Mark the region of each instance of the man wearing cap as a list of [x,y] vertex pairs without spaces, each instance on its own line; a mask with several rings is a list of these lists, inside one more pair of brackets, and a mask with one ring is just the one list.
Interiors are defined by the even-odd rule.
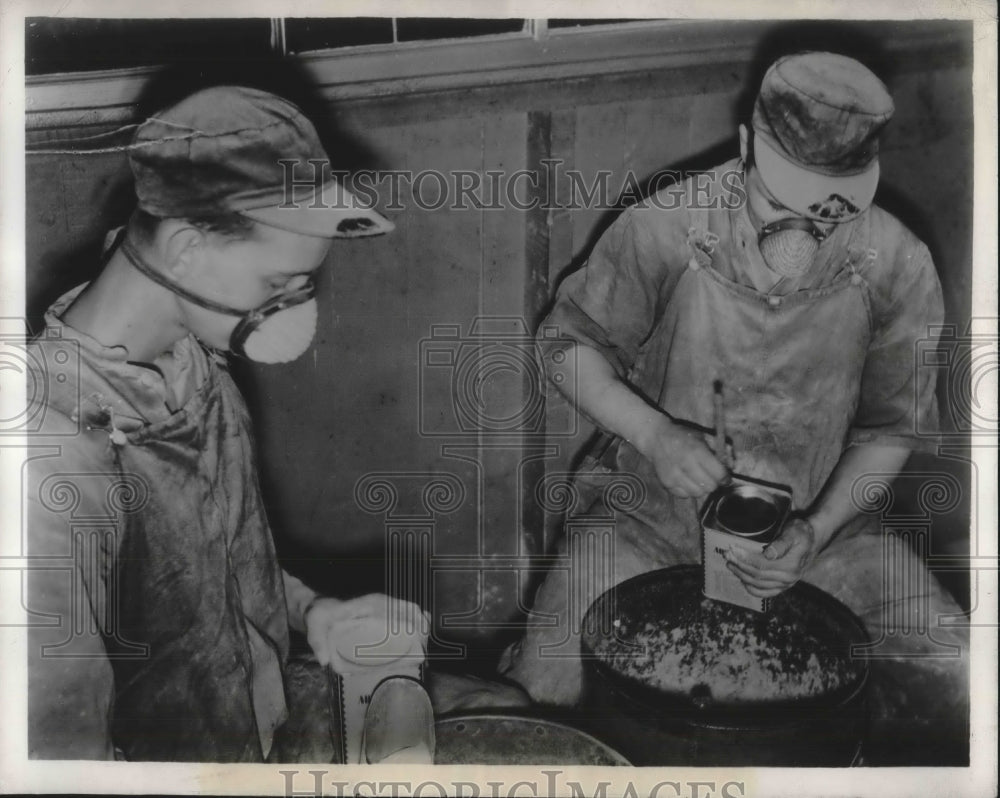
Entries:
[[[605,432],[577,479],[582,494],[595,471],[637,474],[647,490],[638,510],[591,509],[615,517],[614,578],[616,582],[659,567],[701,561],[699,505],[731,472],[792,487],[794,517],[761,556],[732,552],[728,565],[754,597],[771,597],[802,580],[814,583],[854,609],[878,641],[894,602],[932,619],[961,610],[934,579],[883,584],[883,563],[893,561],[907,573],[926,573],[913,552],[880,534],[878,514],[860,514],[850,495],[856,478],[871,473],[891,481],[912,450],[936,443],[916,434],[937,425],[934,375],[914,369],[913,346],[943,320],[941,290],[928,250],[912,233],[872,202],[878,181],[878,135],[893,113],[892,99],[878,77],[853,59],[829,53],[805,53],[779,59],[765,74],[750,127],[740,126],[740,158],[627,209],[598,242],[585,267],[563,281],[547,321],[571,342],[544,341],[546,368],[555,385]],[[893,641],[892,657],[873,660],[874,741],[936,739],[960,752],[967,744],[968,639],[957,626]],[[501,667],[538,701],[570,705],[581,698],[580,660],[545,656],[545,647],[565,653],[566,617],[578,617],[593,594],[567,616],[567,595],[591,589],[584,575],[571,587],[553,571],[535,596],[535,615],[559,614],[560,626],[534,622]],[[722,380],[733,462],[712,447],[714,381]]]
[[369,623],[373,645],[384,639],[387,620],[425,647],[427,626],[418,606],[375,594],[344,602],[321,596],[279,567],[259,489],[248,412],[226,368],[226,351],[265,363],[292,361],[310,346],[318,313],[311,280],[326,259],[333,238],[386,234],[392,223],[360,204],[330,174],[329,161],[312,125],[293,104],[272,94],[248,88],[223,86],[200,91],[140,125],[128,150],[139,204],[128,225],[110,238],[105,265],[97,279],[66,294],[48,310],[45,333],[35,344],[38,363],[56,363],[64,352],[79,352],[79,379],[60,380],[52,369],[33,376],[46,395],[44,425],[28,469],[27,536],[33,562],[52,562],[30,573],[26,603],[33,619],[29,636],[29,754],[44,759],[114,758],[174,761],[260,761],[272,754],[293,697],[283,679],[289,652],[289,627],[304,633],[321,665],[340,665],[335,643],[342,629]]

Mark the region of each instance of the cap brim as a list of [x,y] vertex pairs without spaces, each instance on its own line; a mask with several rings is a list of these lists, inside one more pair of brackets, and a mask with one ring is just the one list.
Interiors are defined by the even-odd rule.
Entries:
[[296,197],[290,202],[264,207],[239,209],[239,213],[260,223],[299,234],[327,238],[356,238],[380,235],[394,231],[394,224],[376,211],[366,206],[352,193],[336,181],[332,181],[307,197]]
[[840,222],[849,220],[859,215],[871,205],[879,181],[879,168],[877,157],[866,170],[858,174],[843,176],[826,175],[811,171],[785,157],[762,135],[754,135],[754,160],[764,184],[774,197],[789,209],[800,215],[817,221]]

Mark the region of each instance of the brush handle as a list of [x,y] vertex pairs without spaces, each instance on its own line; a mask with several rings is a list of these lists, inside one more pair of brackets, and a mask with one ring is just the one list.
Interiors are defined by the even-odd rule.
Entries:
[[722,389],[722,383],[719,379],[714,384],[713,402],[715,437],[715,449],[716,455],[726,468],[731,470],[731,464],[726,443],[726,423]]

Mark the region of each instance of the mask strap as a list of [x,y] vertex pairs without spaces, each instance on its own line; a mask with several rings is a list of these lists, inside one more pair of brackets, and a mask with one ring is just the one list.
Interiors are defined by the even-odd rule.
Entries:
[[196,305],[215,312],[240,317],[240,321],[234,329],[230,338],[230,349],[234,354],[245,356],[244,345],[251,334],[272,315],[288,308],[303,304],[314,298],[316,289],[315,284],[310,280],[298,288],[274,297],[258,307],[250,310],[240,310],[200,297],[177,284],[154,269],[145,261],[122,231],[116,243],[130,263],[141,273],[156,283]]
[[814,223],[807,219],[795,217],[795,218],[782,219],[768,224],[761,228],[758,238],[758,243],[762,242],[764,238],[771,234],[785,230],[799,230],[809,233],[816,241],[821,242],[827,237],[825,233],[818,228]]
[[134,268],[154,282],[198,306],[227,315],[238,316],[244,316],[248,311],[233,308],[201,297],[187,290],[154,269],[145,261],[128,238],[124,237],[120,241],[120,247],[122,252]]

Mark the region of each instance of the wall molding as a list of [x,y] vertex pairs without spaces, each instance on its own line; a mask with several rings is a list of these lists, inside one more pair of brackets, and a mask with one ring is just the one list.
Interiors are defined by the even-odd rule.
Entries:
[[[462,91],[657,72],[750,62],[763,35],[775,26],[775,21],[652,21],[638,24],[552,31],[546,37],[495,36],[444,42],[425,42],[355,48],[291,56],[307,71],[325,101],[347,106],[383,101],[394,102]],[[27,77],[25,98],[26,128],[31,131],[125,124],[134,120],[136,104],[147,82],[161,68],[140,68]],[[933,21],[903,27],[903,23],[873,22],[867,28],[882,41],[898,70],[927,65],[923,60],[930,55],[965,59],[972,45],[956,34],[956,25],[947,21]]]

